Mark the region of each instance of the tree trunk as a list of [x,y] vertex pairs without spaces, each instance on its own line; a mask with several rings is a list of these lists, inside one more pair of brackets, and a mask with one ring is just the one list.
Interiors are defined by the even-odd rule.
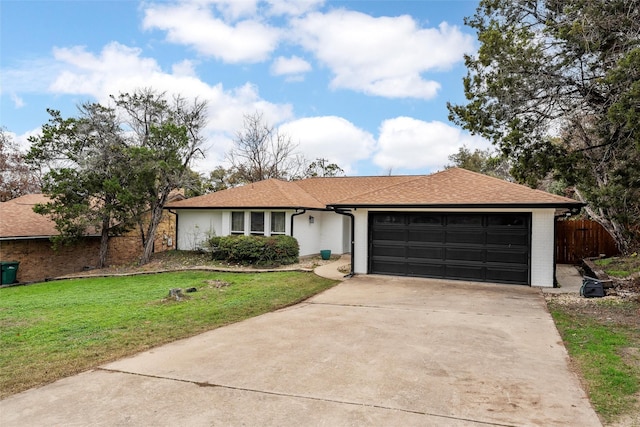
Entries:
[[160,196],[160,200],[157,200],[151,208],[151,217],[149,225],[147,229],[146,241],[145,241],[143,254],[139,265],[143,265],[149,262],[153,253],[155,237],[158,225],[162,217],[164,205],[168,197],[169,191],[165,192],[162,192]]
[[104,218],[102,223],[101,236],[99,255],[98,268],[104,268],[106,264],[107,255],[108,251],[109,235],[110,218]]
[[[599,223],[609,233],[616,243],[616,245],[621,254],[629,254],[631,247],[631,241],[625,234],[623,228],[614,220],[610,219],[612,216],[604,209],[599,209],[600,212],[597,212],[587,204],[585,210],[590,218]],[[581,201],[586,203],[586,201],[579,190],[576,189],[576,194]]]

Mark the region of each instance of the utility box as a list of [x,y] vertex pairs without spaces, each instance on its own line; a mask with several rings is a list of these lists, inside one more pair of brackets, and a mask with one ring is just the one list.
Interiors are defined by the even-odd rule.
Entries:
[[0,261],[1,273],[1,278],[0,285],[11,284],[16,282],[17,273],[19,265],[19,261]]

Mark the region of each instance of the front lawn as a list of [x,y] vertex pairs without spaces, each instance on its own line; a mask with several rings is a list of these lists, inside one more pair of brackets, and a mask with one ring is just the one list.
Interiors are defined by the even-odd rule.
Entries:
[[588,299],[566,295],[548,295],[547,299],[550,311],[566,346],[573,363],[584,382],[585,388],[595,409],[606,425],[640,425],[640,302],[612,297],[600,299]]
[[[221,273],[194,271],[147,275],[67,280],[0,289],[0,398],[71,375],[150,348],[297,303],[333,286],[336,282],[309,273],[295,272],[257,273]],[[171,288],[186,288],[197,287],[197,292],[187,293],[185,300],[179,301],[166,298]]]

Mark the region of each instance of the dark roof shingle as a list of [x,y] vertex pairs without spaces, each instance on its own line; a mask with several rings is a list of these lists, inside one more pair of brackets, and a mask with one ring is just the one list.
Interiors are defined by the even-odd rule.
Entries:
[[430,175],[404,176],[311,178],[298,181],[289,182],[272,179],[168,204],[168,208],[323,208],[330,206],[426,206],[504,206],[508,205],[561,207],[574,206],[579,207],[581,203],[570,199],[459,168],[452,168]]

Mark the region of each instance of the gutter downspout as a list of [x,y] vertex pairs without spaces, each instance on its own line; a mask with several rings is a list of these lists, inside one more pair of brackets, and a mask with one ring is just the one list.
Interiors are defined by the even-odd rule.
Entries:
[[167,211],[175,216],[175,248],[174,250],[178,251],[178,217],[179,219],[177,212],[172,211],[171,209],[167,209]]
[[350,244],[351,258],[351,265],[349,274],[348,274],[343,277],[347,278],[351,278],[355,275],[354,270],[354,258],[355,252],[354,254],[355,244],[355,216],[349,211],[345,211],[334,207],[332,208],[334,212],[351,218],[351,225],[350,236],[351,240]]
[[[300,215],[304,214],[306,213],[306,209],[302,208],[298,208],[294,209],[296,210],[296,213],[292,214],[290,218],[290,233],[291,237],[294,237],[294,217]],[[301,212],[297,212],[299,209],[303,209],[302,210]]]

